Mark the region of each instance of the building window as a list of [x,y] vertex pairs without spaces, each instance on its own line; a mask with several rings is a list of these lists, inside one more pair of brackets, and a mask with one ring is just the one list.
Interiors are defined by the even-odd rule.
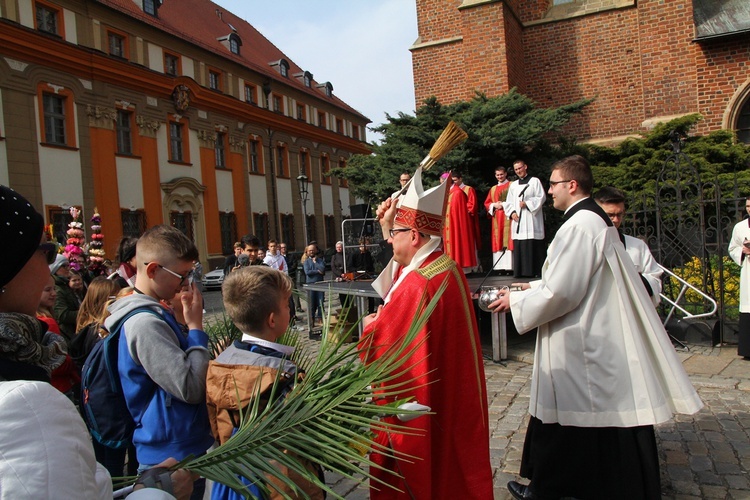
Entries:
[[750,144],[750,98],[744,104],[740,111],[736,126],[737,140],[746,144]]
[[36,28],[40,31],[55,35],[62,35],[60,21],[60,11],[51,7],[51,6],[37,2],[35,3],[36,15]]
[[238,241],[237,234],[237,225],[235,213],[220,213],[220,229],[222,249],[222,253],[225,255],[229,255],[233,253],[233,246],[234,242]]
[[287,250],[296,249],[295,241],[294,224],[294,218],[293,214],[281,214],[281,231],[282,241],[287,244]]
[[108,32],[108,37],[109,55],[120,58],[127,58],[127,49],[126,51],[127,43],[125,37],[117,33],[112,32]]
[[312,181],[309,162],[309,157],[307,151],[299,151],[299,175],[304,174],[308,179],[308,180]]
[[254,85],[246,84],[245,87],[245,102],[253,104],[257,104],[256,97],[255,99],[256,93],[256,88]]
[[170,221],[171,225],[179,230],[192,241],[194,241],[194,235],[192,213],[190,212],[182,212],[172,211],[170,214]]
[[226,168],[226,157],[225,150],[226,134],[222,133],[216,133],[215,150],[215,159],[217,168]]
[[258,149],[259,151],[259,142],[255,140],[251,140],[248,142],[249,152],[249,169],[250,173],[261,174],[262,170],[259,158]]
[[121,209],[121,219],[123,236],[139,238],[144,233],[147,228],[146,212],[142,210],[135,210]]
[[[341,177],[338,177],[338,183],[339,187],[342,187],[347,188],[348,186],[348,182],[345,178]],[[338,164],[338,168],[343,170],[346,166],[346,162],[344,160],[340,160]]]
[[267,213],[253,213],[253,219],[255,235],[258,237],[261,242],[267,242],[269,239],[269,221]]
[[281,76],[286,77],[288,77],[289,67],[288,63],[284,60],[280,60],[282,61],[279,64],[279,68]]
[[218,72],[213,70],[209,70],[209,89],[220,91],[221,89],[221,74]]
[[360,138],[359,131],[359,126],[352,124],[352,137],[357,140],[361,139]]
[[286,168],[286,149],[282,146],[277,146],[276,151],[276,159],[277,173],[277,177],[288,177],[288,172]]
[[179,56],[165,52],[164,59],[165,73],[172,76],[179,76],[181,73],[180,64],[180,60]]
[[312,83],[312,76],[309,72],[305,72],[303,76],[303,80],[305,87],[306,87],[310,88]]
[[43,93],[43,97],[45,142],[49,144],[67,145],[66,138],[66,97],[54,94]]
[[131,126],[132,120],[132,113],[124,110],[118,109],[117,111],[116,124],[117,150],[117,154],[132,155],[132,130]]
[[230,51],[234,54],[240,55],[240,44],[238,39],[234,36],[230,36],[229,41],[229,43]]
[[155,17],[157,16],[157,6],[158,8],[157,1],[159,0],[143,0],[143,11],[148,14]]
[[324,215],[324,225],[326,240],[326,247],[329,248],[335,247],[336,240],[336,228],[335,217],[332,215]]
[[170,143],[170,160],[177,162],[185,162],[186,158],[184,146],[184,132],[182,123],[170,121],[169,123]]
[[330,169],[330,164],[328,156],[321,156],[320,161],[320,176],[322,184],[331,184]]
[[282,100],[281,96],[275,95],[276,94],[272,95],[273,111],[279,113],[283,113],[283,107]]
[[343,134],[343,120],[337,118],[336,121],[336,132],[340,134]]
[[326,116],[325,112],[318,112],[318,126],[322,128],[327,128],[327,123]]
[[315,224],[315,215],[311,214],[307,216],[307,229],[309,241],[316,241],[318,240],[317,236],[317,232]]
[[296,107],[297,109],[297,119],[303,121],[307,120],[306,119],[305,106],[304,104],[297,103]]
[[67,235],[68,225],[73,219],[68,209],[65,209],[57,207],[47,207],[48,216],[48,220],[52,226],[53,237],[59,242],[64,243],[67,239]]

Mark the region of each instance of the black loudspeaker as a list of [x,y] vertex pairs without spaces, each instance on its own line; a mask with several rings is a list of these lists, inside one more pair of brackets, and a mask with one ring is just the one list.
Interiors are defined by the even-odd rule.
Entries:
[[[356,219],[362,219],[371,218],[372,214],[368,212],[368,204],[357,204],[355,205],[350,205],[351,218]],[[358,223],[356,226],[358,234],[359,233],[363,236],[372,236],[374,233],[374,227],[372,221],[368,221],[364,223],[364,227]]]
[[356,205],[350,205],[351,218],[356,219],[363,219],[371,217],[371,214],[368,214],[368,204],[354,204]]

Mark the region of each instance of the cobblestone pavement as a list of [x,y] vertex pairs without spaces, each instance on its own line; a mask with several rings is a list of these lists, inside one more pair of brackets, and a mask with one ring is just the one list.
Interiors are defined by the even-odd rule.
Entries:
[[[735,345],[719,348],[692,345],[689,350],[677,352],[705,405],[697,414],[689,416],[678,415],[672,420],[656,427],[661,473],[663,499],[750,499],[750,362],[737,357]],[[505,484],[512,479],[517,481],[528,418],[529,393],[534,347],[533,338],[525,341],[517,336],[517,344],[509,346],[509,360],[500,363],[484,360],[489,404],[489,417],[491,425],[490,448],[496,499],[511,499]],[[353,480],[328,473],[327,481],[337,493],[351,500],[369,499],[368,491]],[[308,338],[304,319],[298,323],[303,337]],[[314,351],[315,341],[305,340]]]

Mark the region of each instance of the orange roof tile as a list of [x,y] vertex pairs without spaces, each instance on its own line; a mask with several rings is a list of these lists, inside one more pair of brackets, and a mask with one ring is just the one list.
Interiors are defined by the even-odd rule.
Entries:
[[[107,6],[225,58],[266,76],[352,113],[370,122],[365,116],[334,95],[330,98],[326,96],[323,89],[317,88],[318,82],[313,81],[312,88],[306,87],[300,78],[293,75],[307,71],[314,74],[314,70],[300,68],[288,57],[249,23],[209,0],[165,0],[158,10],[158,17],[154,17],[143,12],[133,0],[96,0],[101,4]],[[218,39],[227,36],[233,32],[229,24],[233,26],[242,42],[239,56],[230,52]],[[278,61],[283,58],[289,63],[289,78],[282,77],[269,63]],[[217,12],[221,12],[220,18]]]

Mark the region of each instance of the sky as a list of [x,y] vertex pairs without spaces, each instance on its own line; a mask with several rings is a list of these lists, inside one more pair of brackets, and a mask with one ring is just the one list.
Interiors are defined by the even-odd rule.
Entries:
[[[312,73],[318,83],[329,81],[333,86],[334,94],[372,121],[371,126],[386,122],[386,114],[395,115],[400,112],[414,115],[415,107],[410,47],[417,38],[416,7],[414,0],[275,0],[271,2],[255,0],[214,0],[215,3],[250,23],[300,67]],[[368,129],[367,141],[379,140],[378,136]]]

